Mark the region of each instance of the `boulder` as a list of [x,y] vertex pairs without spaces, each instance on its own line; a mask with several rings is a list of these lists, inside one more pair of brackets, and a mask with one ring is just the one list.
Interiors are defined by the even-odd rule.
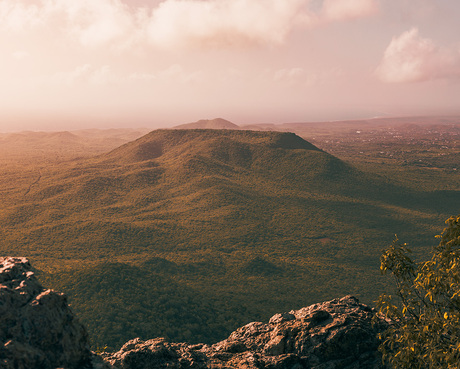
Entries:
[[163,338],[158,338],[145,341],[136,338],[126,343],[117,353],[111,354],[102,354],[115,368],[132,369],[138,368],[147,369],[167,368],[172,369],[186,368],[195,369],[201,369],[208,368],[208,359],[205,352],[200,351],[203,345],[188,345],[184,343],[169,343]]
[[373,309],[359,302],[356,298],[349,296],[274,315],[268,323],[252,322],[236,330],[227,339],[213,345],[178,343],[171,343],[160,337],[144,341],[137,338],[126,343],[117,353],[102,353],[99,357],[90,352],[87,333],[84,328],[77,320],[70,309],[65,295],[42,287],[36,278],[28,260],[24,258],[0,258],[0,369],[110,369],[159,369],[163,368],[176,369],[238,368],[255,369],[384,369],[378,349],[379,344],[378,333],[388,328],[388,323],[382,319],[377,319]]
[[117,353],[105,355],[106,360],[119,369],[129,369],[172,368],[177,369],[194,368],[199,369],[203,368],[290,369],[308,368],[313,369],[381,369],[385,367],[378,351],[379,342],[377,334],[387,328],[387,323],[382,320],[373,321],[375,311],[351,296],[341,298],[273,316],[268,323],[254,322],[237,329],[225,340],[213,345],[188,345],[184,343],[168,343],[162,338],[145,341],[137,339],[128,342]]
[[69,307],[65,295],[42,287],[35,276],[29,261],[25,258],[17,258],[8,257],[0,259],[0,368],[5,369],[53,369],[57,368],[76,369],[92,368],[92,354],[89,348],[87,333],[84,328],[76,319]]

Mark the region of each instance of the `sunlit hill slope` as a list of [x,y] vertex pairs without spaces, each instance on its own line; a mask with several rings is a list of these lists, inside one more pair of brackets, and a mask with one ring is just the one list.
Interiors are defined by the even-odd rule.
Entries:
[[224,337],[234,328],[251,320],[267,317],[274,312],[350,293],[370,302],[379,294],[382,283],[378,275],[378,257],[381,249],[400,231],[422,245],[430,244],[432,235],[451,210],[454,193],[418,192],[393,185],[384,178],[362,172],[291,133],[232,130],[157,130],[107,153],[93,158],[65,163],[44,169],[34,182],[2,193],[3,209],[0,214],[2,243],[0,253],[27,256],[41,269],[41,277],[46,283],[69,294],[72,304],[88,327],[95,345],[114,347],[135,336],[165,336],[175,340],[214,341]]

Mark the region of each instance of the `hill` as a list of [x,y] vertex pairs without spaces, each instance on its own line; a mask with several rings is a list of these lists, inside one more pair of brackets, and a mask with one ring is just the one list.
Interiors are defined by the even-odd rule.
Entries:
[[38,268],[42,282],[68,294],[74,308],[88,328],[94,345],[114,348],[131,338],[162,336],[176,340],[213,342],[223,338],[236,327],[249,321],[265,319],[275,312],[306,305],[345,294],[355,294],[365,302],[372,302],[383,287],[378,271],[380,249],[399,232],[423,247],[433,244],[432,235],[455,206],[456,191],[426,191],[407,188],[384,177],[362,171],[320,149],[292,133],[233,130],[193,130],[157,130],[102,155],[41,168],[40,176],[28,182],[23,179],[1,191],[1,253],[28,256]]
[[213,119],[206,119],[200,120],[196,122],[184,124],[173,127],[173,128],[178,129],[224,129],[237,130],[241,128],[239,126],[227,120],[220,118]]
[[0,133],[0,165],[6,162],[37,163],[62,161],[71,159],[92,156],[106,152],[143,135],[149,131],[140,127],[139,129],[115,129],[105,130],[91,129],[74,131],[48,132],[42,132],[26,131],[14,133]]

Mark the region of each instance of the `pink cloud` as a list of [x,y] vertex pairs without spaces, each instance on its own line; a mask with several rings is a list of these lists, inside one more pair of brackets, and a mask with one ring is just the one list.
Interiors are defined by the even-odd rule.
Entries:
[[109,43],[131,44],[149,42],[153,46],[174,47],[190,44],[192,46],[223,46],[253,43],[282,43],[287,35],[301,20],[305,21],[308,12],[305,8],[310,0],[210,0],[206,1],[188,0],[166,0],[159,2],[157,6],[131,7],[119,0],[34,0],[30,1],[20,0],[0,0],[0,27],[9,31],[30,31],[39,26],[52,29],[58,28],[78,41],[83,45],[93,47]]
[[24,4],[19,1],[11,0],[2,0],[0,3],[0,28],[5,28],[11,31],[21,31],[27,28],[35,26],[39,23],[41,18],[39,14],[40,12],[40,6],[33,4]]
[[59,30],[59,35],[68,34],[85,46],[96,46],[113,41],[132,37],[136,28],[137,13],[131,11],[129,7],[118,0],[81,0],[77,1],[69,0],[35,0],[30,1],[18,0],[0,0],[0,30],[19,32],[34,32],[38,29],[50,29],[54,31]]
[[26,51],[22,50],[18,50],[14,52],[13,51],[12,56],[17,60],[22,60],[26,59],[30,57],[30,54]]
[[309,8],[310,0],[210,0],[206,1],[184,0],[166,0],[153,10],[148,21],[147,32],[152,43],[167,48],[174,48],[180,46],[221,47],[254,44],[280,44],[284,42],[291,31],[299,27],[312,27],[334,21],[341,21],[369,16],[377,13],[379,9],[377,0],[325,0],[321,12],[315,13]]
[[58,9],[65,14],[68,20],[67,30],[77,38],[83,45],[90,46],[95,46],[124,38],[129,34],[131,34],[135,26],[133,18],[129,11],[128,7],[115,0],[81,0],[77,1],[62,1],[63,9]]
[[232,46],[258,43],[277,44],[283,42],[289,32],[304,19],[306,12],[305,7],[307,0],[211,0],[207,1],[177,0],[166,0],[152,11],[147,30],[151,43],[165,47],[173,47],[190,45],[199,46]]
[[375,0],[325,0],[323,4],[322,13],[323,20],[328,21],[333,21],[346,20],[358,18],[367,17],[376,14],[379,10],[379,3]]
[[186,72],[183,67],[179,64],[173,64],[167,68],[154,73],[142,73],[136,72],[129,75],[128,80],[130,82],[136,82],[140,81],[145,82],[153,82],[151,81],[160,82],[169,82],[174,81],[175,83],[180,82],[186,82],[191,79],[192,79],[194,75],[198,75],[200,72],[190,73]]
[[394,37],[386,50],[382,61],[376,70],[376,74],[382,81],[391,83],[418,82],[434,79],[454,77],[460,77],[460,51],[454,51],[439,47],[430,39],[420,37],[417,27],[405,32],[398,37]]
[[97,68],[89,64],[85,64],[76,67],[74,70],[67,72],[59,72],[50,77],[50,82],[55,85],[65,85],[71,87],[81,84],[102,85],[119,82],[119,78],[112,73],[109,65],[107,65]]
[[163,84],[191,84],[199,82],[204,78],[204,74],[201,70],[190,71],[186,70],[181,64],[173,64],[166,68],[153,73],[141,72],[137,72],[126,75],[115,71],[108,65],[99,66],[99,67],[89,64],[82,64],[69,71],[59,72],[44,78],[53,85],[60,86],[76,87],[84,85],[101,86],[126,86],[138,83],[149,83],[153,82]]
[[36,30],[60,31],[57,37],[67,37],[87,47],[96,47],[108,45],[118,48],[124,48],[134,45],[147,45],[175,49],[179,47],[225,47],[255,45],[261,44],[276,45],[284,43],[289,34],[298,27],[310,27],[327,22],[344,20],[368,16],[378,10],[377,0],[325,0],[321,11],[316,13],[310,8],[311,0],[167,0],[148,3],[142,7],[133,7],[119,0],[0,0],[0,30],[37,32]]

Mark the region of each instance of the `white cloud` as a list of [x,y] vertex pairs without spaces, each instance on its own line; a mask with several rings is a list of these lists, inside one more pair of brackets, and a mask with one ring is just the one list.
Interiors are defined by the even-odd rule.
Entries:
[[128,6],[117,0],[35,0],[25,2],[24,0],[0,0],[0,30],[20,32],[34,32],[40,28],[47,28],[59,33],[55,36],[61,36],[62,32],[71,36],[85,46],[96,46],[116,40],[131,38],[135,33],[137,13],[132,13]]
[[93,71],[89,79],[90,83],[97,85],[107,85],[112,83],[117,82],[117,79],[113,74],[110,67],[111,66],[105,65]]
[[295,67],[291,68],[285,68],[273,71],[269,70],[264,71],[265,76],[272,79],[274,82],[284,84],[293,87],[298,86],[300,87],[317,85],[316,86],[328,84],[332,81],[336,81],[343,76],[342,70],[337,68],[327,69],[320,71],[308,71],[303,68]]
[[130,74],[128,77],[128,81],[135,82],[148,82],[157,80],[157,78],[158,78],[156,74],[150,73],[135,72],[135,73]]
[[306,0],[211,0],[207,1],[177,0],[166,0],[153,10],[147,29],[148,35],[152,43],[165,47],[173,47],[189,45],[200,46],[229,46],[257,43],[275,44],[283,42],[289,32],[303,20],[300,16],[305,15]]
[[297,25],[300,15],[305,16],[305,6],[309,0],[210,0],[206,1],[190,0],[164,0],[155,8],[132,8],[118,0],[36,0],[32,2],[23,0],[0,0],[0,27],[9,31],[30,31],[38,26],[49,27],[56,26],[86,46],[96,46],[114,41],[125,43],[133,42],[133,38],[142,41],[148,41],[156,46],[175,47],[189,44],[198,45],[224,46],[245,43],[281,43],[291,29]]
[[322,11],[316,14],[309,7],[311,0],[169,0],[151,3],[150,7],[132,7],[119,0],[0,0],[0,31],[31,32],[42,29],[46,29],[58,37],[69,36],[84,46],[97,47],[109,44],[114,47],[124,47],[134,44],[143,45],[147,42],[151,45],[165,48],[190,47],[217,47],[242,46],[256,44],[278,44],[283,43],[291,31],[297,27],[313,26],[318,23],[367,16],[376,10],[376,0],[325,0]]
[[79,41],[84,45],[91,46],[97,46],[111,41],[117,39],[124,38],[132,32],[134,27],[132,16],[127,7],[116,0],[80,0],[76,1],[68,0],[61,0],[60,4],[63,6],[60,10],[68,17],[68,31],[76,36]]
[[324,21],[336,21],[360,18],[370,16],[376,14],[379,10],[379,3],[375,0],[324,0],[322,11],[322,16]]
[[453,77],[460,77],[460,52],[450,50],[437,46],[432,39],[424,38],[420,36],[417,27],[405,32],[398,37],[394,37],[386,50],[382,61],[376,70],[376,74],[382,81],[391,83],[418,82],[434,79]]
[[306,75],[305,70],[302,68],[288,68],[286,69],[281,69],[276,71],[273,78],[275,82],[283,81],[287,82],[289,84],[299,84],[305,81]]
[[107,65],[97,68],[89,64],[85,64],[77,67],[73,70],[69,72],[60,72],[55,74],[48,79],[52,84],[57,85],[75,86],[79,84],[106,85],[112,83],[119,82],[118,78],[111,72],[110,66]]
[[19,1],[11,0],[2,0],[0,3],[0,28],[4,28],[11,31],[21,31],[26,28],[35,26],[41,22],[40,7],[35,4],[24,4]]
[[203,71],[199,70],[189,71],[179,64],[173,64],[166,68],[155,72],[136,72],[129,74],[119,73],[115,71],[108,65],[104,65],[99,67],[89,64],[82,64],[69,71],[61,72],[56,73],[50,76],[44,76],[42,80],[55,86],[61,86],[76,87],[85,85],[100,86],[127,86],[131,85],[136,86],[140,84],[149,84],[153,83],[158,86],[171,85],[191,85],[202,82],[206,77]]
[[179,64],[173,64],[167,68],[159,71],[155,73],[138,73],[140,72],[132,73],[127,79],[128,82],[148,82],[171,83],[190,84],[197,83],[203,80],[205,74],[201,71],[194,71],[190,72],[186,70]]
[[14,52],[13,51],[12,56],[17,60],[22,60],[26,59],[30,57],[30,54],[26,51],[22,50],[18,50]]

